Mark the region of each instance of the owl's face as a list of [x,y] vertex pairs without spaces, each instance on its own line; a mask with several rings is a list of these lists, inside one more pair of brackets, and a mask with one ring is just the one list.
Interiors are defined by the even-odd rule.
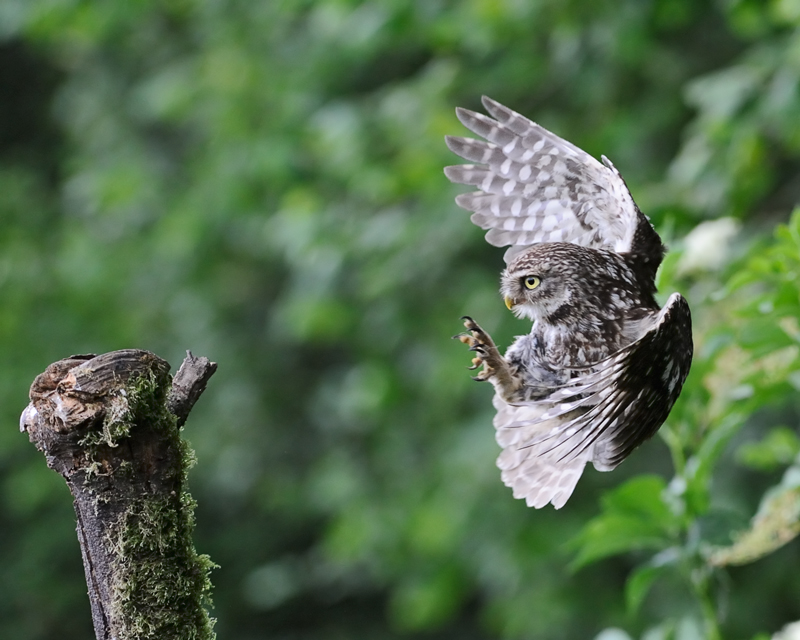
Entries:
[[594,269],[592,252],[576,245],[563,243],[544,243],[534,246],[514,259],[503,272],[501,278],[501,292],[509,309],[518,317],[524,317],[534,320],[545,320],[557,316],[562,322],[571,316],[580,315],[581,309],[592,296],[591,292]]

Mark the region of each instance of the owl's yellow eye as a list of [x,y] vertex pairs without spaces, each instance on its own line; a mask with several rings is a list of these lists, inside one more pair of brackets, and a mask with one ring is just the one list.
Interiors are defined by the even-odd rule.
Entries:
[[523,281],[526,288],[530,290],[535,289],[540,283],[540,278],[533,276],[527,276]]

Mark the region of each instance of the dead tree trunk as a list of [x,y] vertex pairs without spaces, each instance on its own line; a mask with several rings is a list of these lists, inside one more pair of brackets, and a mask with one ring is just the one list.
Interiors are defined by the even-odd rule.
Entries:
[[32,383],[29,405],[22,414],[20,426],[37,448],[45,454],[48,466],[64,477],[73,496],[77,522],[77,532],[83,558],[93,621],[97,640],[189,639],[206,640],[213,638],[213,622],[206,610],[210,585],[208,574],[213,565],[207,556],[197,555],[192,540],[194,502],[187,490],[186,477],[193,460],[193,453],[178,432],[217,365],[189,354],[173,380],[169,379],[169,364],[148,351],[124,350],[97,356],[74,356],[52,364]]

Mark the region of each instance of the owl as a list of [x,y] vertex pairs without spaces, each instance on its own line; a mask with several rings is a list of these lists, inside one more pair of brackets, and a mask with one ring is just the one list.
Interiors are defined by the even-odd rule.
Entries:
[[635,203],[620,173],[604,155],[601,163],[577,147],[486,96],[482,103],[492,117],[457,108],[458,120],[485,140],[447,136],[447,146],[462,158],[477,163],[445,167],[445,174],[452,182],[475,186],[479,190],[457,196],[457,205],[472,212],[471,221],[487,231],[486,240],[494,246],[507,246],[500,290],[506,306],[518,317],[533,321],[531,332],[517,337],[503,356],[489,335],[470,317],[462,318],[467,331],[457,336],[474,354],[471,369],[482,368],[475,379],[493,384],[496,438],[503,450],[497,461],[505,484],[530,506],[540,508],[550,503],[557,509],[567,503],[588,461],[599,471],[610,471],[660,428],[677,399],[690,368],[693,350],[690,309],[682,295],[673,292],[662,309],[655,300],[655,276],[666,250],[653,226]]

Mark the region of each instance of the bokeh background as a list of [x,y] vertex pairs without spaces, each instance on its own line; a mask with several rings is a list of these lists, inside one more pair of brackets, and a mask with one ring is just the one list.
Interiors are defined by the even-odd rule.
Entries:
[[[219,370],[184,430],[200,458],[190,482],[198,502],[196,546],[220,565],[213,575],[218,635],[230,640],[523,639],[767,639],[800,617],[800,582],[798,441],[800,219],[790,217],[800,195],[800,0],[267,0],[0,0],[0,529],[0,637],[34,640],[93,637],[69,492],[16,427],[31,382],[48,364],[67,355],[132,347],[150,349],[178,366],[186,349],[219,362]],[[534,511],[512,498],[496,470],[490,387],[469,380],[464,346],[450,339],[468,312],[504,344],[528,328],[506,311],[496,291],[502,251],[488,246],[454,201],[441,167],[457,162],[442,143],[444,134],[464,135],[453,107],[480,109],[481,93],[494,97],[596,155],[609,155],[672,250],[659,276],[663,296],[680,289],[693,307],[697,353],[684,393],[662,432],[610,475],[588,470],[565,509]]]

